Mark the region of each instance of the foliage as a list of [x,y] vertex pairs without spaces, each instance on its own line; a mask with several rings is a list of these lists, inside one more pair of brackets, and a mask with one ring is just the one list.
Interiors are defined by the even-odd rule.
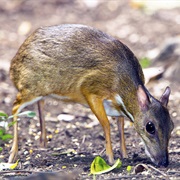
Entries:
[[143,69],[144,68],[148,68],[151,64],[151,62],[149,58],[145,57],[144,57],[140,59],[140,63]]
[[128,165],[126,169],[128,173],[130,173],[132,169],[132,166]]
[[[12,135],[7,133],[8,128],[14,124],[16,122],[9,122],[8,120],[12,118],[13,118],[13,116],[9,116],[5,113],[4,112],[0,112],[0,144],[1,146],[1,142],[6,142],[8,140],[13,138],[13,136]],[[30,111],[26,111],[21,113],[20,113],[16,116],[20,117],[21,116],[31,117],[31,118],[35,116],[36,115],[35,112]],[[0,147],[0,152],[2,151],[2,147]]]
[[113,166],[109,166],[102,157],[98,156],[97,155],[91,164],[90,173],[91,174],[93,174],[94,175],[93,179],[95,179],[95,175],[101,174],[109,172],[116,168],[120,168],[122,165],[122,163],[119,158]]
[[19,160],[18,160],[14,163],[2,163],[4,162],[0,163],[0,171],[8,169],[12,169],[11,170],[16,168],[18,165]]

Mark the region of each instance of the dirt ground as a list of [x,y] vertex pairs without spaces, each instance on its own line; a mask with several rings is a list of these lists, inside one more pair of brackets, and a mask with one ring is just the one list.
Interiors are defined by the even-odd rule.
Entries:
[[[37,28],[41,26],[47,26],[66,23],[74,23],[90,25],[118,38],[123,42],[135,53],[138,58],[148,56],[153,60],[156,53],[159,53],[169,39],[178,39],[180,24],[180,8],[163,9],[154,11],[147,9],[138,9],[131,6],[129,1],[123,0],[102,1],[88,0],[50,0],[29,1],[21,0],[0,0],[0,89],[0,111],[4,111],[10,115],[13,102],[16,94],[16,90],[11,82],[9,78],[8,71],[11,60],[26,37]],[[70,179],[92,179],[92,176],[88,176],[90,165],[96,155],[100,155],[106,159],[104,148],[105,141],[102,129],[98,122],[89,109],[77,104],[69,104],[51,99],[46,99],[45,108],[48,143],[48,147],[44,149],[39,148],[39,125],[38,116],[32,119],[28,118],[21,118],[19,125],[19,156],[20,162],[16,170],[11,173],[8,171],[0,172],[0,177],[13,179],[16,177],[24,178],[38,172],[59,172],[58,176],[54,179],[62,179],[63,173],[67,173]],[[141,163],[153,165],[144,152],[144,148],[139,138],[132,125],[127,120],[125,124],[125,132],[127,148],[129,158],[124,160],[122,167],[107,174],[98,175],[96,179],[180,179],[180,115],[179,111],[180,97],[180,89],[179,76],[172,71],[169,76],[164,76],[148,84],[147,87],[154,96],[159,98],[166,86],[170,86],[172,91],[169,104],[169,110],[175,126],[169,144],[170,165],[166,168],[158,168],[161,173],[151,169],[139,174],[127,173],[126,168],[129,165],[134,166]],[[117,126],[114,120],[110,119],[113,148],[116,160],[120,155],[119,148],[119,140]],[[7,162],[12,141],[2,145],[4,147],[0,157],[0,162]],[[176,63],[176,68],[179,68],[180,51],[175,51],[171,54],[176,53],[175,60],[171,61],[170,66]],[[72,121],[66,121],[62,120],[60,114],[71,114]],[[36,104],[24,109],[37,112],[37,106]],[[12,133],[12,128],[10,128],[8,133]],[[40,174],[41,179],[46,179]],[[162,67],[166,61],[161,63]],[[165,177],[162,173],[165,173]]]

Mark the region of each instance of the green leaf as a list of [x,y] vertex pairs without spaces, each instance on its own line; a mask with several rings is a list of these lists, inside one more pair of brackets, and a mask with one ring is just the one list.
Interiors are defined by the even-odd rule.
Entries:
[[128,173],[130,173],[132,169],[132,166],[128,165],[127,168],[126,168]]
[[2,146],[1,148],[0,146],[0,153],[3,149]]
[[17,167],[19,160],[17,160],[16,163],[2,163],[4,162],[0,163],[0,171],[7,169],[15,169]]
[[95,158],[91,164],[90,173],[91,174],[101,174],[109,172],[116,168],[118,168],[122,166],[122,163],[119,158],[113,166],[109,166],[105,161],[104,159],[99,156],[98,156],[96,157]]
[[7,119],[8,115],[6,113],[0,112],[0,116],[2,117],[6,117]]
[[[17,116],[20,117],[24,116],[31,117],[31,118],[37,115],[36,114],[36,113],[32,111],[25,111],[23,112],[18,114]],[[9,116],[8,119],[13,118],[13,114],[12,116]]]
[[142,67],[142,68],[146,68],[150,66],[151,64],[151,62],[149,58],[145,57],[140,59],[140,63]]
[[17,163],[10,164],[12,165],[8,168],[13,169],[14,169],[18,166],[19,158],[16,162]]
[[8,115],[6,113],[0,112],[0,121],[3,120],[3,121],[7,119],[8,117]]
[[5,133],[5,129],[2,127],[0,127],[0,137],[4,135]]
[[4,135],[0,138],[4,141],[9,140],[7,139],[12,139],[14,137],[10,134],[6,134]]
[[27,113],[27,117],[31,117],[31,118],[36,116],[36,113],[32,111],[30,111]]
[[96,157],[95,158],[92,163],[91,166],[91,174],[95,174],[97,172],[108,169],[109,168],[111,167],[106,163],[104,159],[99,156],[98,156]]
[[14,122],[10,122],[8,125],[8,127],[10,127],[14,125],[17,121],[12,121]]

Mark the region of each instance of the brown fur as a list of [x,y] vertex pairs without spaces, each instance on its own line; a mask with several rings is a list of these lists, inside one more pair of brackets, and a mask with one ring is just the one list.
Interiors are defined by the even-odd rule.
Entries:
[[[118,40],[98,30],[91,27],[80,25],[63,25],[59,26],[40,28],[37,30],[26,39],[13,59],[11,63],[10,72],[10,77],[18,91],[17,97],[13,107],[13,114],[17,115],[19,108],[27,102],[31,101],[37,97],[43,96],[48,96],[53,94],[69,98],[68,100],[88,105],[97,117],[102,126],[105,133],[106,141],[106,152],[111,163],[113,162],[113,155],[110,136],[110,128],[106,113],[102,102],[107,99],[112,101],[113,107],[120,112],[122,111],[130,119],[135,121],[135,128],[139,134],[141,128],[145,126],[143,123],[145,118],[145,112],[139,103],[140,96],[138,99],[137,92],[143,92],[138,96],[144,95],[146,99],[152,97],[144,86],[144,78],[143,73],[138,61],[132,52],[122,43]],[[13,148],[11,152],[10,161],[13,161],[17,153],[15,149],[17,149],[17,123],[14,128],[16,134],[14,140]],[[116,95],[122,98],[123,104],[119,104],[116,99]],[[123,146],[122,150],[125,157],[126,155],[125,148]],[[122,128],[123,120],[117,121],[122,125],[118,126]],[[165,141],[169,141],[168,140],[165,136]],[[141,127],[137,126],[141,123]],[[45,128],[45,124],[41,126]],[[126,110],[124,109],[123,105],[125,106]],[[44,135],[43,140],[45,137],[45,131]]]

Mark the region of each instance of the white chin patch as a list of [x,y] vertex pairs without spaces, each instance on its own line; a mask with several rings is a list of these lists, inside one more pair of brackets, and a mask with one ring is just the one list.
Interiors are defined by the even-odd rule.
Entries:
[[151,161],[155,163],[155,160],[151,155],[147,149],[146,145],[145,147],[145,152],[147,156],[151,159]]
[[153,158],[149,152],[143,139],[141,137],[141,139],[143,143],[145,148],[145,152],[148,157],[150,158],[153,163],[155,163],[155,159]]

